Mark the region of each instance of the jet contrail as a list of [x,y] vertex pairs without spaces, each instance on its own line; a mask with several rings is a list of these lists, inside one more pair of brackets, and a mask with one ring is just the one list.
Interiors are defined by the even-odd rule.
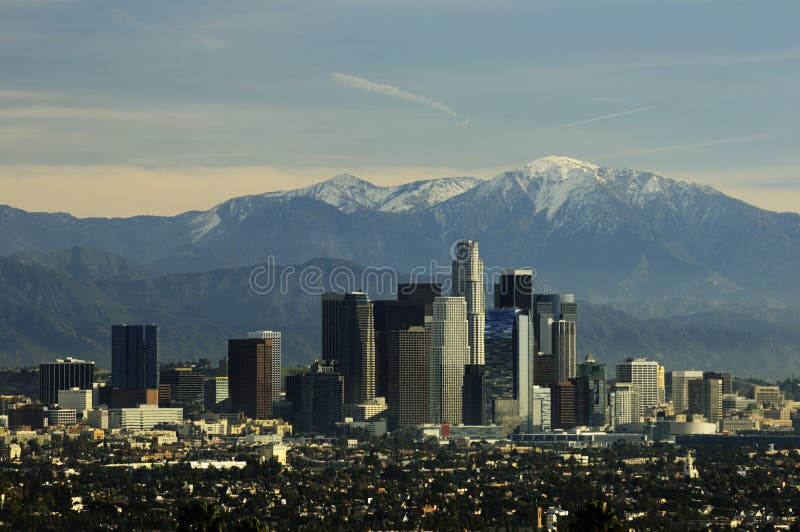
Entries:
[[605,120],[626,115],[650,110],[655,108],[652,106],[648,106],[629,110],[612,114],[600,116],[584,120],[563,124],[557,127],[563,128],[570,127]]
[[332,74],[332,79],[341,85],[363,91],[381,94],[394,98],[408,101],[420,104],[435,109],[448,115],[453,118],[458,118],[457,112],[451,107],[443,103],[418,94],[406,91],[394,86],[386,84],[374,82],[367,79],[337,72]]

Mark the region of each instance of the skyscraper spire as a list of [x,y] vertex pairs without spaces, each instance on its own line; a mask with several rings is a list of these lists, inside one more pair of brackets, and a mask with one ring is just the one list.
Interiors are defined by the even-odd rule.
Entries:
[[467,306],[467,318],[469,326],[468,334],[470,349],[470,364],[484,365],[485,361],[484,339],[485,315],[484,267],[479,255],[478,241],[460,240],[454,244],[452,251],[452,295],[465,298]]

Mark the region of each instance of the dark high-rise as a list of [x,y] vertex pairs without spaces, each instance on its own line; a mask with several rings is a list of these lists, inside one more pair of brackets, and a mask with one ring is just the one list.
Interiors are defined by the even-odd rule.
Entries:
[[352,404],[362,404],[375,398],[375,338],[373,305],[368,296],[362,292],[345,293],[339,308],[339,329],[337,335],[337,347],[335,355],[336,370],[343,375],[345,386],[345,403]]
[[587,353],[585,361],[577,367],[578,376],[575,380],[576,386],[576,421],[580,424],[599,427],[608,424],[607,371],[606,364],[597,362],[591,353]]
[[40,401],[45,405],[51,405],[58,402],[58,391],[76,388],[83,390],[92,390],[94,373],[94,363],[70,358],[58,359],[54,362],[39,364]]
[[[189,367],[182,367],[180,368],[171,368],[164,371],[160,377],[160,389],[168,390],[169,406],[176,407],[182,407],[185,409],[203,410],[205,399],[205,377],[202,373],[195,372],[193,368]],[[159,395],[159,403],[162,399]]]
[[337,359],[337,355],[339,347],[339,336],[341,329],[341,308],[344,297],[344,294],[338,293],[324,293],[322,296],[321,351],[323,360],[333,361]]
[[397,288],[398,300],[378,300],[374,302],[375,351],[376,367],[376,396],[388,397],[388,386],[391,372],[388,359],[388,339],[392,331],[406,329],[410,327],[423,327],[427,317],[432,316],[432,306],[434,298],[441,294],[441,290],[439,284],[399,284]]
[[158,331],[156,325],[123,325],[112,325],[112,375],[111,380],[113,389],[130,390],[158,389],[159,383],[159,352]]
[[465,425],[483,425],[486,421],[484,414],[484,405],[486,401],[484,382],[485,374],[485,365],[481,364],[468,364],[464,366],[464,373],[462,389],[462,423]]
[[501,274],[497,283],[495,284],[494,303],[495,308],[514,307],[531,311],[534,306],[534,297],[533,274],[532,270],[526,269],[508,269]]
[[547,354],[554,352],[552,333],[552,324],[560,320],[575,322],[577,325],[577,305],[575,302],[573,294],[536,294],[534,297],[535,315],[534,323],[535,331],[535,335],[538,351]]
[[569,381],[557,381],[551,389],[551,424],[553,428],[568,429],[576,426],[575,395],[575,387],[573,383]]
[[344,378],[340,373],[336,372],[332,363],[321,361],[314,361],[310,373],[288,377],[286,382],[287,396],[292,403],[293,418],[298,430],[304,432],[327,433],[331,432],[336,422],[341,421],[344,398]]
[[248,418],[265,419],[272,418],[273,410],[273,383],[272,338],[250,338],[246,339],[228,339],[228,377],[230,405],[232,412],[243,412]]
[[505,426],[512,430],[522,422],[527,429],[530,410],[534,371],[534,352],[533,329],[528,310],[509,307],[491,309],[487,310],[485,332],[484,415],[485,421]]
[[389,330],[387,343],[388,359],[388,386],[387,401],[389,408],[389,423],[391,428],[413,426],[428,423],[428,395],[430,331],[423,326],[415,326],[405,329]]

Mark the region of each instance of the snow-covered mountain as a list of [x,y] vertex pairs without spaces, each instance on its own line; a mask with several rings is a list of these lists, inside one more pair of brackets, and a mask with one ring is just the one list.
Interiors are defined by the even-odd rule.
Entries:
[[268,193],[263,197],[280,198],[291,198],[302,197],[314,199],[330,204],[347,213],[351,213],[359,209],[368,209],[389,212],[409,212],[418,211],[439,203],[462,193],[478,184],[482,180],[472,177],[453,177],[419,181],[397,186],[378,186],[349,174],[340,174],[326,181],[301,189]]
[[606,168],[569,158],[549,156],[484,181],[473,178],[436,179],[383,188],[345,174],[307,188],[235,198],[206,211],[185,213],[174,217],[137,217],[125,219],[80,219],[62,214],[31,213],[0,206],[0,255],[29,250],[49,251],[74,246],[101,248],[168,271],[195,271],[259,263],[272,254],[280,264],[301,263],[315,257],[340,257],[364,265],[388,265],[406,271],[435,259],[447,265],[449,245],[457,238],[479,239],[486,265],[535,267],[539,288],[570,291],[597,301],[632,300],[666,296],[738,297],[763,296],[800,303],[800,214],[768,212],[727,196],[709,187],[662,177],[644,171]]

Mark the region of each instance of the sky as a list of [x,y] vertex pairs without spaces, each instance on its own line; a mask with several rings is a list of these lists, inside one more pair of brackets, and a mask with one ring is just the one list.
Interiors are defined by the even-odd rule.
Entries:
[[453,0],[194,0],[190,2],[87,0],[0,0],[0,203],[28,210],[69,212],[79,216],[127,216],[137,214],[171,214],[208,208],[233,196],[305,186],[347,172],[381,185],[465,174],[487,178],[545,155],[564,155],[606,166],[633,168],[706,184],[763,209],[800,212],[800,4],[795,0],[618,0],[493,1]]

